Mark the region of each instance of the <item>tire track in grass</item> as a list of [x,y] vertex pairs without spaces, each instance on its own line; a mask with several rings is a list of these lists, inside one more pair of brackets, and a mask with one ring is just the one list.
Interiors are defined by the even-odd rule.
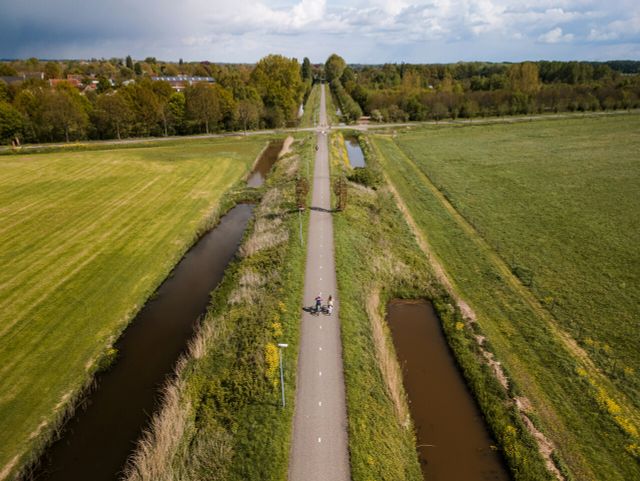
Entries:
[[[112,224],[111,230],[103,230],[97,239],[92,239],[90,235],[100,231],[102,219],[113,218],[113,208],[104,207],[100,223],[95,222],[85,227],[88,232],[77,229],[73,238],[67,237],[71,229],[59,229],[60,235],[53,238],[51,242],[56,242],[60,236],[68,239],[67,242],[58,242],[58,247],[52,250],[46,255],[40,256],[40,261],[32,264],[32,268],[23,270],[20,275],[14,276],[8,290],[11,294],[3,296],[2,309],[9,305],[19,306],[28,302],[28,306],[23,312],[23,318],[29,317],[36,308],[43,302],[67,280],[97,256],[101,253],[95,249],[95,245],[102,245],[108,238],[112,241],[129,234],[123,227],[126,225],[126,217],[122,217],[120,224]],[[20,304],[20,299],[24,299],[25,290],[29,285],[28,278],[32,278],[36,285],[41,285],[44,278],[48,279],[47,288],[43,289],[37,298],[28,299]],[[11,337],[5,338],[7,331],[11,329],[13,334],[17,334],[14,323],[6,323],[0,331],[0,341],[11,341]],[[67,261],[57,263],[57,269],[53,271],[46,270],[51,266],[51,259],[59,259],[63,254],[72,251]],[[138,196],[139,192],[134,192],[117,202],[117,208],[127,204]],[[80,251],[75,251],[68,246],[76,239],[81,239],[77,244],[86,246]],[[140,192],[144,192],[159,180],[154,178],[144,186]],[[148,213],[141,210],[136,219],[144,216]],[[113,236],[112,231],[119,231],[120,235]],[[91,217],[91,212],[87,211],[87,217]],[[72,269],[68,269],[68,265],[75,265]],[[4,291],[5,286],[1,286]]]
[[[160,204],[156,200],[152,199],[148,202],[153,205],[153,204],[164,205],[169,205],[173,207],[175,211],[178,211],[178,215],[182,214],[178,208],[178,203],[173,202],[171,203],[167,201],[165,204]],[[219,196],[216,196],[216,198],[212,199],[212,203],[208,203],[207,208],[204,208],[195,206],[193,207],[199,209],[202,213],[206,214],[207,211],[211,211],[212,206],[210,205],[219,202]],[[156,230],[151,232],[152,237],[155,236],[155,231],[164,231],[165,239],[175,237],[173,234],[168,234],[162,225],[159,225],[162,223],[158,223]],[[56,326],[51,325],[53,329],[49,330],[49,334],[53,335],[55,334]],[[158,193],[157,195],[161,196],[165,193],[164,189],[158,189]],[[190,182],[189,179],[185,179],[182,183],[188,187]],[[45,382],[41,387],[45,389],[49,388],[48,383],[49,382]],[[129,266],[121,266],[123,271],[127,271]],[[23,432],[27,432],[30,431],[35,432],[31,428],[27,429],[23,429]],[[124,242],[128,239],[122,239],[123,245],[129,245],[129,243]],[[79,358],[87,357],[83,354],[78,353]],[[32,384],[27,388],[32,391],[34,386]],[[46,407],[46,400],[43,400],[42,406]],[[179,231],[183,230],[176,228],[170,232]],[[147,215],[147,212],[142,211],[140,215]],[[136,225],[136,221],[131,221],[130,224]],[[48,333],[44,332],[42,337],[46,337]],[[192,177],[197,177],[196,173],[192,173]],[[184,188],[179,190],[182,192],[186,192]],[[42,428],[42,425],[35,431],[36,432]],[[171,211],[166,216],[172,216]],[[69,327],[73,326],[65,326],[65,331]],[[59,405],[59,408],[65,407],[63,405]],[[141,244],[140,248],[145,247],[150,247],[148,246],[142,246]],[[159,243],[162,243],[163,239],[160,239]],[[37,340],[34,340],[36,345],[38,344]],[[231,184],[227,184],[227,189]],[[189,189],[186,190],[187,194],[190,189]],[[185,241],[188,243],[190,240]],[[213,170],[216,167],[212,167]],[[146,241],[146,235],[144,240]],[[26,351],[29,352],[28,348]],[[159,235],[155,237],[160,237]],[[99,351],[102,349],[100,347]],[[39,410],[42,412],[42,409]],[[198,217],[201,218],[202,216]],[[182,224],[179,225],[182,226]],[[79,376],[82,377],[82,375]],[[165,242],[166,244],[166,239]],[[127,317],[129,316],[124,316]],[[37,385],[37,380],[36,383]]]
[[[104,168],[104,162],[96,162],[89,165],[79,172],[73,172],[72,178],[62,179],[57,176],[55,178],[43,179],[43,182],[38,182],[38,179],[32,179],[32,173],[28,172],[18,179],[22,185],[17,189],[2,188],[7,193],[6,197],[0,196],[0,205],[4,205],[0,210],[0,216],[6,221],[18,216],[17,220],[12,224],[5,222],[0,227],[0,235],[13,230],[20,224],[29,220],[41,211],[41,207],[50,203],[52,198],[56,198],[56,202],[63,203],[74,197],[78,196],[78,192],[68,189],[64,181],[77,181],[83,178],[96,178],[94,171],[98,171]],[[24,195],[28,195],[33,192],[41,193],[43,185],[47,181],[51,183],[51,190],[47,189],[47,195],[29,204],[23,205],[16,209],[15,205],[20,204]],[[61,171],[64,161],[56,162]],[[32,216],[24,216],[31,211]]]
[[[29,308],[23,317],[27,317],[49,298],[51,293],[56,291],[97,257],[103,254],[105,249],[114,250],[114,247],[107,247],[103,240],[109,240],[109,245],[123,248],[130,244],[129,238],[131,233],[128,226],[142,225],[141,220],[150,215],[157,216],[156,212],[164,212],[168,206],[178,206],[175,202],[166,199],[164,188],[158,188],[153,199],[147,198],[147,204],[156,206],[155,211],[151,213],[144,209],[139,210],[136,217],[126,216],[115,216],[121,221],[117,224],[112,223],[110,231],[105,231],[98,228],[93,229],[96,233],[101,232],[100,238],[82,242],[85,247],[66,263],[60,265],[61,272],[55,272],[61,276],[57,276],[55,283],[36,300],[29,303]],[[142,190],[138,189],[136,193],[131,195],[126,199],[120,199],[117,203],[118,207],[128,204],[138,196],[145,196],[146,190],[156,183],[158,178],[146,184]],[[193,184],[192,177],[199,177],[200,174],[192,173],[190,177],[181,178],[179,186],[172,186],[181,192],[189,191]],[[144,239],[146,245],[149,238],[166,237],[167,233],[163,222],[156,221],[157,229],[165,232],[165,236],[156,236],[155,231],[147,232]],[[109,210],[113,215],[113,204],[104,208],[108,217]],[[84,233],[78,233],[77,236],[81,234],[84,240],[88,236]],[[19,334],[20,329],[14,329],[12,334]],[[75,265],[72,269],[68,270],[68,265]],[[103,248],[95,251],[96,245]],[[94,251],[93,255],[86,255]],[[179,227],[185,227],[181,223]],[[8,337],[8,341],[14,340]]]

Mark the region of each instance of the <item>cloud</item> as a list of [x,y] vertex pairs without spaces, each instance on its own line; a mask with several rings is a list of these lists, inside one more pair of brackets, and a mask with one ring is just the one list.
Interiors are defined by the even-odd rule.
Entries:
[[[0,57],[69,57],[122,56],[130,53],[137,57],[152,56],[170,59],[203,59],[230,61],[256,61],[263,52],[277,51],[286,55],[308,56],[320,61],[326,51],[336,51],[349,60],[351,55],[358,55],[357,61],[377,62],[395,55],[395,60],[430,61],[454,61],[473,55],[480,59],[515,60],[534,56],[548,58],[567,57],[578,58],[603,53],[636,52],[640,43],[640,3],[635,0],[540,0],[350,0],[182,0],[83,0],[24,0],[0,0]],[[600,50],[592,48],[594,44],[601,45]]]
[[640,43],[640,14],[634,14],[630,18],[615,20],[601,27],[592,28],[587,37],[588,40],[596,42],[610,42],[614,40],[628,41],[632,41],[636,43]]
[[573,34],[563,34],[562,28],[557,27],[543,34],[538,37],[538,41],[550,44],[554,44],[564,42],[568,42],[572,41],[574,37]]

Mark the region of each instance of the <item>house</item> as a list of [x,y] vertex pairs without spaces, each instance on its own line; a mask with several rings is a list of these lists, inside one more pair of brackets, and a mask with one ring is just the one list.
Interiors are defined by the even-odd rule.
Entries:
[[19,84],[27,80],[31,79],[35,79],[40,80],[44,79],[44,72],[21,72],[16,76],[0,76],[0,79],[9,85],[12,84]]
[[196,83],[214,83],[215,79],[211,77],[191,76],[180,75],[176,76],[152,76],[150,80],[157,81],[164,81],[169,83],[173,89],[179,92],[183,91],[188,85],[192,85]]
[[49,82],[50,86],[53,87],[57,86],[58,84],[65,83],[70,84],[70,85],[79,89],[82,85],[81,81],[78,80],[74,78],[69,79],[69,78],[65,79],[50,79]]
[[20,76],[0,76],[0,81],[4,82],[8,85],[14,85],[22,83],[24,81],[24,77]]

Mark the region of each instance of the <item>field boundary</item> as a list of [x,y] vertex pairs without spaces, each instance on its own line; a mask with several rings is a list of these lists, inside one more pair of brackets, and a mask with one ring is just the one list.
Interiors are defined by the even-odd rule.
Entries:
[[[409,210],[391,180],[383,168],[383,175],[390,191],[393,195],[401,212],[414,235],[419,246],[426,256],[435,273],[436,277],[454,299],[467,323],[476,323],[477,317],[474,311],[458,292],[429,243],[418,227]],[[509,397],[516,406],[525,425],[537,443],[538,449],[544,460],[546,468],[552,473],[557,480],[564,481],[564,477],[556,466],[552,456],[555,448],[552,442],[540,431],[534,425],[527,415],[525,408],[529,406],[529,402],[523,398]],[[491,370],[502,387],[508,394],[509,382],[499,361],[494,359],[494,355],[484,349],[483,344],[484,338],[476,337],[477,345]],[[378,151],[378,155],[382,154]]]
[[427,174],[417,166],[415,160],[400,147],[394,139],[394,143],[398,149],[409,162],[416,174],[423,179],[425,184],[449,214],[475,244],[491,261],[508,283],[527,304],[539,318],[545,322],[550,330],[561,342],[578,364],[583,363],[580,367],[590,373],[592,378],[596,378],[599,386],[607,386],[607,397],[612,398],[622,408],[624,416],[633,420],[636,425],[640,424],[640,420],[630,405],[626,395],[618,390],[598,369],[588,355],[568,333],[562,329],[535,296],[513,273],[506,263],[487,242],[484,238],[450,202],[431,180]]

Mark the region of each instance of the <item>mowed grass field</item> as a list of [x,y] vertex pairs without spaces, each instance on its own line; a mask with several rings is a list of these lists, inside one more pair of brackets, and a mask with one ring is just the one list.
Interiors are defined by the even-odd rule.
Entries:
[[463,127],[434,127],[373,138],[386,173],[459,292],[475,311],[482,329],[513,382],[513,388],[531,402],[531,414],[540,429],[555,442],[559,458],[574,479],[626,480],[639,478],[640,384],[638,374],[640,367],[640,162],[640,115],[625,115],[607,118],[591,118]]
[[247,174],[266,142],[264,138],[199,140],[141,147],[0,157],[0,352],[0,480],[28,459],[43,441],[68,403],[87,381],[105,351],[170,271],[197,236],[215,216],[215,209],[224,193]]

